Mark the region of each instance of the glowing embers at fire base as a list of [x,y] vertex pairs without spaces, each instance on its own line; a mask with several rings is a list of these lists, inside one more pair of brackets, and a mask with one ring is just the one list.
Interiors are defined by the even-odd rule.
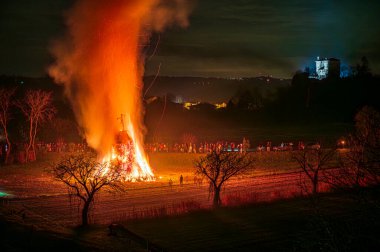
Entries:
[[149,165],[146,157],[144,156],[142,146],[135,136],[133,125],[129,124],[127,130],[122,130],[117,134],[116,139],[116,144],[112,148],[111,153],[102,160],[105,161],[117,161],[121,165],[122,171],[122,178],[127,181],[133,181],[131,182],[142,181],[154,181],[155,179],[154,175]]

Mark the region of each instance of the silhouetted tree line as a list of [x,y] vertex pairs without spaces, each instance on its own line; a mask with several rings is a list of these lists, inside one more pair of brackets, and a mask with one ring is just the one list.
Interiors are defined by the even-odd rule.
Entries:
[[352,122],[354,116],[359,109],[367,105],[379,109],[380,105],[379,93],[380,89],[380,80],[379,76],[375,76],[371,73],[367,59],[364,56],[361,61],[352,71],[350,76],[343,78],[327,78],[322,80],[310,79],[308,71],[298,71],[293,77],[291,86],[288,88],[284,88],[278,92],[278,96],[276,100],[268,104],[263,110],[277,120],[284,121],[288,120],[299,121],[324,121],[347,122]]

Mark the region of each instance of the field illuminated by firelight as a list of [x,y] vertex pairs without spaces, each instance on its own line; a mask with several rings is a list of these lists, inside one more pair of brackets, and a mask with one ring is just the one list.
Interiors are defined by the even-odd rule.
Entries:
[[[91,216],[91,222],[104,224],[132,219],[148,218],[161,216],[182,214],[191,211],[210,207],[211,201],[208,189],[208,183],[204,180],[195,180],[193,161],[201,155],[197,154],[174,153],[153,153],[148,156],[157,179],[153,182],[145,182],[129,183],[127,193],[113,193],[101,192],[96,199]],[[48,226],[53,223],[62,227],[77,225],[80,221],[80,210],[79,201],[73,197],[69,197],[67,188],[59,182],[54,180],[45,170],[59,159],[59,155],[49,153],[44,160],[25,165],[15,165],[2,168],[0,172],[1,176],[0,185],[1,190],[12,195],[7,202],[9,207],[27,214],[29,222],[43,224]],[[228,182],[222,194],[222,201],[228,205],[238,205],[243,203],[259,201],[269,201],[278,198],[287,198],[302,194],[301,177],[304,182],[304,175],[300,173],[296,164],[292,161],[290,153],[284,152],[277,153],[254,153],[256,161],[254,169]],[[184,186],[179,185],[179,175],[184,176]],[[171,178],[173,185],[168,185]]]

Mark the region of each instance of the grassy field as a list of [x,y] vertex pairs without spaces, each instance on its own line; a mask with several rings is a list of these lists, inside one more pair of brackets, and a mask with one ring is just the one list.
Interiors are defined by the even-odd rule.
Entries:
[[[317,200],[309,198],[299,198],[274,202],[213,210],[201,211],[179,216],[131,221],[120,223],[122,227],[159,246],[164,251],[378,251],[380,244],[379,236],[380,232],[380,210],[375,201],[359,201],[355,196],[356,192],[334,193],[321,195]],[[20,225],[0,218],[0,229],[4,232],[0,237],[0,247],[1,251],[122,251],[146,251],[146,245],[136,242],[123,232],[119,232],[114,236],[109,235],[108,226],[93,225],[85,229],[69,229],[64,232],[54,232],[35,229],[31,226]]]
[[[177,153],[149,153],[149,159],[152,169],[158,174],[163,174],[176,175],[183,173],[193,177],[194,174],[194,162],[203,155],[199,154]],[[255,161],[253,169],[250,172],[250,174],[255,175],[264,175],[274,173],[289,172],[299,170],[299,168],[295,161],[292,158],[292,152],[258,152],[256,153],[251,153]]]
[[[177,180],[181,174],[185,177],[192,178],[194,175],[194,162],[203,155],[199,154],[179,153],[148,153],[148,158],[153,171],[158,178],[160,176],[166,179],[172,178],[172,179]],[[0,180],[5,177],[20,176],[32,178],[44,177],[48,176],[47,171],[54,163],[56,163],[68,153],[55,153],[39,153],[37,161],[25,164],[17,164],[4,166],[0,166]],[[254,167],[249,173],[253,175],[263,175],[277,173],[294,171],[300,169],[299,168],[292,158],[291,152],[260,152],[252,154],[255,160]]]
[[310,199],[302,198],[272,203],[233,208],[224,208],[216,210],[193,213],[185,216],[136,221],[123,224],[129,229],[166,248],[170,251],[377,251],[380,247],[379,232],[380,222],[379,216],[380,208],[361,204],[348,195],[336,194],[328,194],[321,197],[316,207]]
[[[204,127],[197,129],[189,128],[187,132],[183,132],[183,134],[188,133],[192,134],[197,138],[199,142],[208,141],[208,142],[223,141],[231,141],[240,142],[244,137],[250,140],[252,146],[256,146],[260,144],[264,144],[268,141],[272,141],[273,145],[278,145],[282,142],[293,142],[304,141],[305,143],[318,141],[325,144],[331,145],[335,145],[336,141],[341,137],[346,136],[353,131],[353,124],[347,123],[314,123],[298,125],[293,123],[288,124],[259,126],[241,127],[235,125],[232,127],[220,125],[217,127]],[[176,136],[175,140],[172,135],[158,132],[157,138],[164,142],[176,142],[181,141],[181,135]]]

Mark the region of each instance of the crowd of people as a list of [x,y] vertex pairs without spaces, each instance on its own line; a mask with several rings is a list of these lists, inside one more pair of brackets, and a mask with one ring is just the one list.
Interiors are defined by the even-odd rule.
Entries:
[[230,142],[225,141],[209,142],[203,142],[198,144],[194,143],[176,143],[172,144],[164,143],[149,143],[145,145],[146,152],[165,152],[188,153],[209,153],[213,151],[217,151],[244,152],[249,151],[251,146],[249,140],[243,138],[242,143]]
[[[211,142],[201,142],[200,144],[192,143],[176,143],[172,144],[164,143],[149,143],[145,145],[146,152],[166,152],[189,153],[209,153],[216,150],[217,151],[241,152],[254,151],[260,152],[267,151],[285,151],[300,150],[304,150],[306,147],[303,141],[299,141],[297,145],[292,142],[283,142],[278,145],[272,145],[272,141],[269,141],[264,144],[260,144],[255,148],[251,147],[250,141],[244,137],[241,143],[223,141]],[[316,144],[316,148],[320,145]]]
[[257,148],[257,151],[261,152],[266,151],[291,151],[296,149],[297,150],[304,150],[306,147],[303,141],[299,141],[296,147],[293,142],[283,142],[279,145],[277,146],[272,146],[272,142],[270,141],[269,141],[265,144],[259,144]]
[[[35,145],[35,151],[38,152],[83,152],[88,149],[88,147],[86,143],[72,143],[58,142],[46,143],[40,142],[36,144]],[[21,155],[27,148],[27,144],[25,143],[12,143],[11,153],[15,154],[16,156],[20,154]],[[8,150],[9,146],[5,143],[0,143],[0,158],[2,158]]]
[[[87,143],[67,143],[60,141],[58,142],[47,143],[39,142],[35,144],[35,151],[40,153],[53,152],[83,152],[89,149]],[[29,146],[25,143],[13,143],[11,147],[11,154],[8,161],[11,163],[15,161],[21,163],[25,163],[26,159],[31,160],[35,159],[34,153],[30,152],[33,150],[30,150],[28,154],[26,154],[27,146]],[[5,143],[0,143],[0,163],[4,162],[6,153],[7,153],[9,146]]]
[[37,143],[36,145],[36,149],[37,151],[48,152],[83,152],[87,150],[88,149],[88,145],[85,143],[73,143],[57,142],[53,142],[51,143]]
[[[239,143],[235,142],[222,141],[194,143],[175,143],[171,144],[167,143],[147,143],[144,147],[147,152],[152,153],[166,152],[177,153],[209,153],[213,151],[243,152],[252,151],[262,152],[277,151],[283,151],[302,150],[306,148],[304,142],[299,141],[297,146],[290,142],[284,142],[277,146],[273,146],[271,141],[269,141],[264,144],[259,144],[256,148],[251,146],[249,139],[243,138],[242,142]],[[81,143],[67,143],[60,141],[61,142],[44,143],[40,142],[35,145],[35,150],[38,152],[85,152],[89,147],[85,142]],[[21,155],[24,150],[26,150],[26,144],[21,144],[17,143],[12,145],[12,152]],[[3,159],[7,150],[7,145],[3,143],[0,149],[0,159]],[[320,148],[320,144],[316,144],[310,147],[313,148]]]

